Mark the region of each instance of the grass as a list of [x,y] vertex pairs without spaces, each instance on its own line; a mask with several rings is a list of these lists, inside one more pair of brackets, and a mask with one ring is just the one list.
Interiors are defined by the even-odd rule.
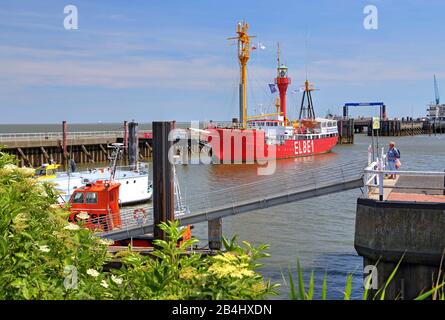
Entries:
[[[297,261],[297,281],[295,281],[295,280],[290,267],[288,268],[289,288],[290,286],[289,298],[292,300],[313,300],[315,288],[314,279],[314,272],[312,270],[306,290],[303,274],[299,261]],[[413,300],[424,300],[431,297],[434,300],[445,300],[445,280],[441,279],[442,273],[441,273],[443,258],[442,258],[440,269],[436,281],[431,289],[426,292],[422,292]],[[372,300],[385,300],[386,296],[386,291],[397,273],[404,258],[405,254],[403,254],[401,258],[383,286],[379,289],[376,292],[372,298]],[[353,275],[351,274],[347,274],[345,288],[343,292],[343,300],[351,300],[352,292],[352,285]],[[328,287],[327,286],[327,273],[325,272],[323,279],[321,291],[321,300],[327,300]],[[371,277],[368,277],[363,293],[362,300],[368,300],[370,292],[369,288]],[[298,289],[296,286],[296,282],[298,282]]]

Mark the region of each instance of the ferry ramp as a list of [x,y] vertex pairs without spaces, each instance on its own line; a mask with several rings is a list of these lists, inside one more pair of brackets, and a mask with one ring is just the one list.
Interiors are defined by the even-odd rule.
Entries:
[[[357,161],[353,162],[346,162],[334,165],[282,175],[276,175],[253,182],[203,193],[187,198],[188,213],[176,215],[176,219],[180,221],[180,225],[186,225],[204,222],[257,210],[266,209],[276,206],[363,187],[363,170],[367,165],[367,161]],[[138,211],[135,215],[133,210],[121,211],[122,227],[108,232],[99,232],[98,236],[116,240],[121,240],[153,233],[153,207],[148,207],[142,215]]]

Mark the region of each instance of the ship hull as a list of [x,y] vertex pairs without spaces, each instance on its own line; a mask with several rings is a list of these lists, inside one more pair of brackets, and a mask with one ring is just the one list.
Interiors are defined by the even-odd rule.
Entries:
[[252,163],[256,161],[276,159],[283,159],[301,157],[321,154],[329,152],[334,148],[338,141],[338,136],[336,135],[321,137],[314,139],[306,139],[302,138],[294,139],[288,139],[281,141],[268,142],[265,137],[264,131],[258,130],[220,129],[210,129],[210,138],[207,139],[208,144],[212,147],[212,157],[214,163]]

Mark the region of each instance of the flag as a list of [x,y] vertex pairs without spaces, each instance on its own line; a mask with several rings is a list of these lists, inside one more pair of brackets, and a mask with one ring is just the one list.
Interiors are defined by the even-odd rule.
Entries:
[[277,91],[275,84],[269,84],[269,87],[272,95],[274,93]]

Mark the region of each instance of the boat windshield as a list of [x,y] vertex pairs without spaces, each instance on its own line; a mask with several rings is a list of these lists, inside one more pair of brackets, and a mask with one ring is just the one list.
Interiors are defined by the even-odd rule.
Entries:
[[71,203],[76,204],[83,204],[84,202],[84,193],[82,192],[75,192],[73,196],[73,198],[71,202]]
[[89,204],[97,204],[98,200],[97,197],[97,193],[95,192],[88,192],[86,195],[86,203]]
[[35,174],[35,176],[42,176],[46,175],[46,170],[44,169],[36,169]]

